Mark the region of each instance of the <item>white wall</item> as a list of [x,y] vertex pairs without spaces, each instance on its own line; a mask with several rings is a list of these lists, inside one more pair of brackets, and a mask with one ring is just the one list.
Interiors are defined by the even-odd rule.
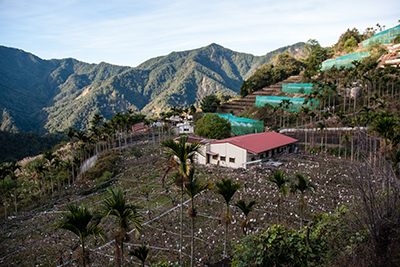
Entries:
[[206,145],[200,145],[200,147],[199,152],[201,153],[196,153],[195,156],[195,162],[198,164],[206,164],[207,162]]
[[[211,151],[215,153],[219,153],[217,159],[213,159],[213,158],[210,154],[210,163],[215,165],[219,164],[221,166],[236,168],[240,168],[240,167],[244,168],[246,167],[244,163],[248,162],[247,161],[247,152],[246,150],[228,143],[223,143],[219,144],[210,144],[209,152],[210,151]],[[234,159],[234,162],[230,162],[230,158]],[[225,157],[225,160],[222,160],[221,157]]]

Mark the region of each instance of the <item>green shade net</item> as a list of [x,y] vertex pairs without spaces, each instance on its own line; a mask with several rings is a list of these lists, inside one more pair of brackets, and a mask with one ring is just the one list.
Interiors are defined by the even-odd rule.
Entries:
[[264,123],[263,121],[259,121],[246,118],[236,117],[231,114],[216,114],[220,117],[226,119],[231,123],[232,131],[235,135],[243,135],[247,134],[264,132]]
[[393,43],[394,38],[398,35],[400,35],[400,25],[394,27],[378,33],[368,39],[363,41],[362,44],[364,48],[365,48],[376,43],[384,44],[388,44]]
[[281,102],[282,104],[282,100],[289,100],[291,103],[288,108],[283,108],[287,111],[292,112],[300,112],[300,111],[303,107],[308,106],[311,110],[315,107],[314,103],[314,99],[310,99],[310,101],[306,104],[304,104],[305,98],[295,98],[287,97],[267,96],[257,96],[256,99],[255,106],[257,107],[261,107],[268,103],[270,105],[274,107],[279,106]]
[[282,92],[284,93],[288,93],[305,94],[310,94],[313,88],[313,84],[311,83],[292,83],[288,84],[282,84]]
[[346,68],[354,67],[355,66],[351,63],[355,60],[361,61],[363,59],[370,56],[370,52],[367,52],[363,53],[354,53],[343,56],[335,59],[331,59],[324,62],[322,62],[322,70],[330,69],[330,68],[334,66],[338,68],[342,66]]

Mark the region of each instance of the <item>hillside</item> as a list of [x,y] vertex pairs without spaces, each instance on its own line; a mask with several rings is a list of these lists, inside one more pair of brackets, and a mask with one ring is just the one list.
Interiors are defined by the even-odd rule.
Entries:
[[123,111],[130,109],[148,114],[154,114],[173,106],[186,106],[199,102],[205,94],[220,93],[234,95],[238,93],[243,80],[252,75],[256,69],[265,63],[270,62],[274,55],[287,51],[300,56],[304,56],[304,43],[298,43],[293,45],[280,48],[263,56],[255,56],[248,54],[236,52],[215,44],[194,50],[179,52],[173,52],[168,55],[151,59],[134,68],[123,66],[112,65],[107,63],[93,64],[84,63],[72,58],[45,60],[21,50],[0,46],[0,85],[3,96],[0,100],[0,108],[2,112],[1,125],[1,130],[12,131],[37,131],[41,133],[57,131],[64,131],[71,126],[79,129],[86,128],[90,119],[96,113],[102,114],[106,119],[110,119],[117,111]]

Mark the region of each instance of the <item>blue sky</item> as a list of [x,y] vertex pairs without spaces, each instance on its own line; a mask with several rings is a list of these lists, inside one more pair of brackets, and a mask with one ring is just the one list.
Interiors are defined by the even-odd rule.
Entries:
[[18,48],[34,54],[44,59],[72,57],[85,62],[93,63],[106,62],[119,65],[136,66],[148,59],[168,54],[173,51],[180,51],[198,48],[216,43],[235,51],[259,55],[263,55],[275,49],[301,41],[306,42],[309,38],[316,39],[324,46],[333,45],[347,28],[355,27],[361,31],[380,23],[388,28],[397,25],[400,18],[400,0],[361,1],[343,0],[330,1],[320,0],[280,0],[231,0],[227,1],[213,0],[194,1],[190,0],[113,0],[109,1],[97,0],[0,0],[0,45]]

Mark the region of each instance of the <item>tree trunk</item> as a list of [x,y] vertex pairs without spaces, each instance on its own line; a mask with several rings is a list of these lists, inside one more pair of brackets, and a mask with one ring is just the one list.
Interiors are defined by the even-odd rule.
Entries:
[[179,250],[180,266],[184,266],[182,264],[182,251],[183,233],[183,184],[182,182],[181,189],[181,203],[180,212],[181,210],[180,219],[180,245],[179,243],[180,248]]
[[115,265],[116,267],[120,267],[121,265],[121,258],[120,254],[121,254],[119,241],[118,238],[115,238]]
[[71,143],[71,157],[72,155],[71,160],[72,164],[71,162],[72,168],[72,176],[73,180],[72,180],[74,184],[75,179],[74,172],[74,153],[73,146]]
[[16,216],[17,214],[17,197],[16,190],[16,186],[15,184],[14,193],[14,197],[15,211]]
[[[227,236],[228,228],[228,222],[226,222],[225,227],[225,235],[224,250],[224,256],[226,259],[227,255],[227,244],[228,234]],[[228,221],[228,218],[227,219]]]
[[60,184],[59,177],[59,173],[57,173],[57,178],[58,190],[58,194],[60,198]]
[[351,137],[350,136],[351,140],[351,160],[352,162],[354,158],[353,151],[354,153],[353,146],[353,138]]
[[304,128],[305,134],[305,153],[307,153],[307,130],[308,129]]
[[52,173],[50,176],[51,176],[51,184],[52,194],[54,194],[54,190],[53,181]]
[[277,204],[278,212],[278,218],[277,223],[279,226],[280,222],[280,198],[278,198],[278,206]]
[[194,257],[194,218],[195,217],[191,216],[191,234],[192,238],[191,243],[191,267],[193,267]]
[[84,242],[85,241],[81,240],[82,252],[82,257],[83,267],[86,267],[86,260],[85,251]]
[[6,196],[6,192],[4,192],[4,200],[5,214],[5,218],[7,224],[7,205]]

